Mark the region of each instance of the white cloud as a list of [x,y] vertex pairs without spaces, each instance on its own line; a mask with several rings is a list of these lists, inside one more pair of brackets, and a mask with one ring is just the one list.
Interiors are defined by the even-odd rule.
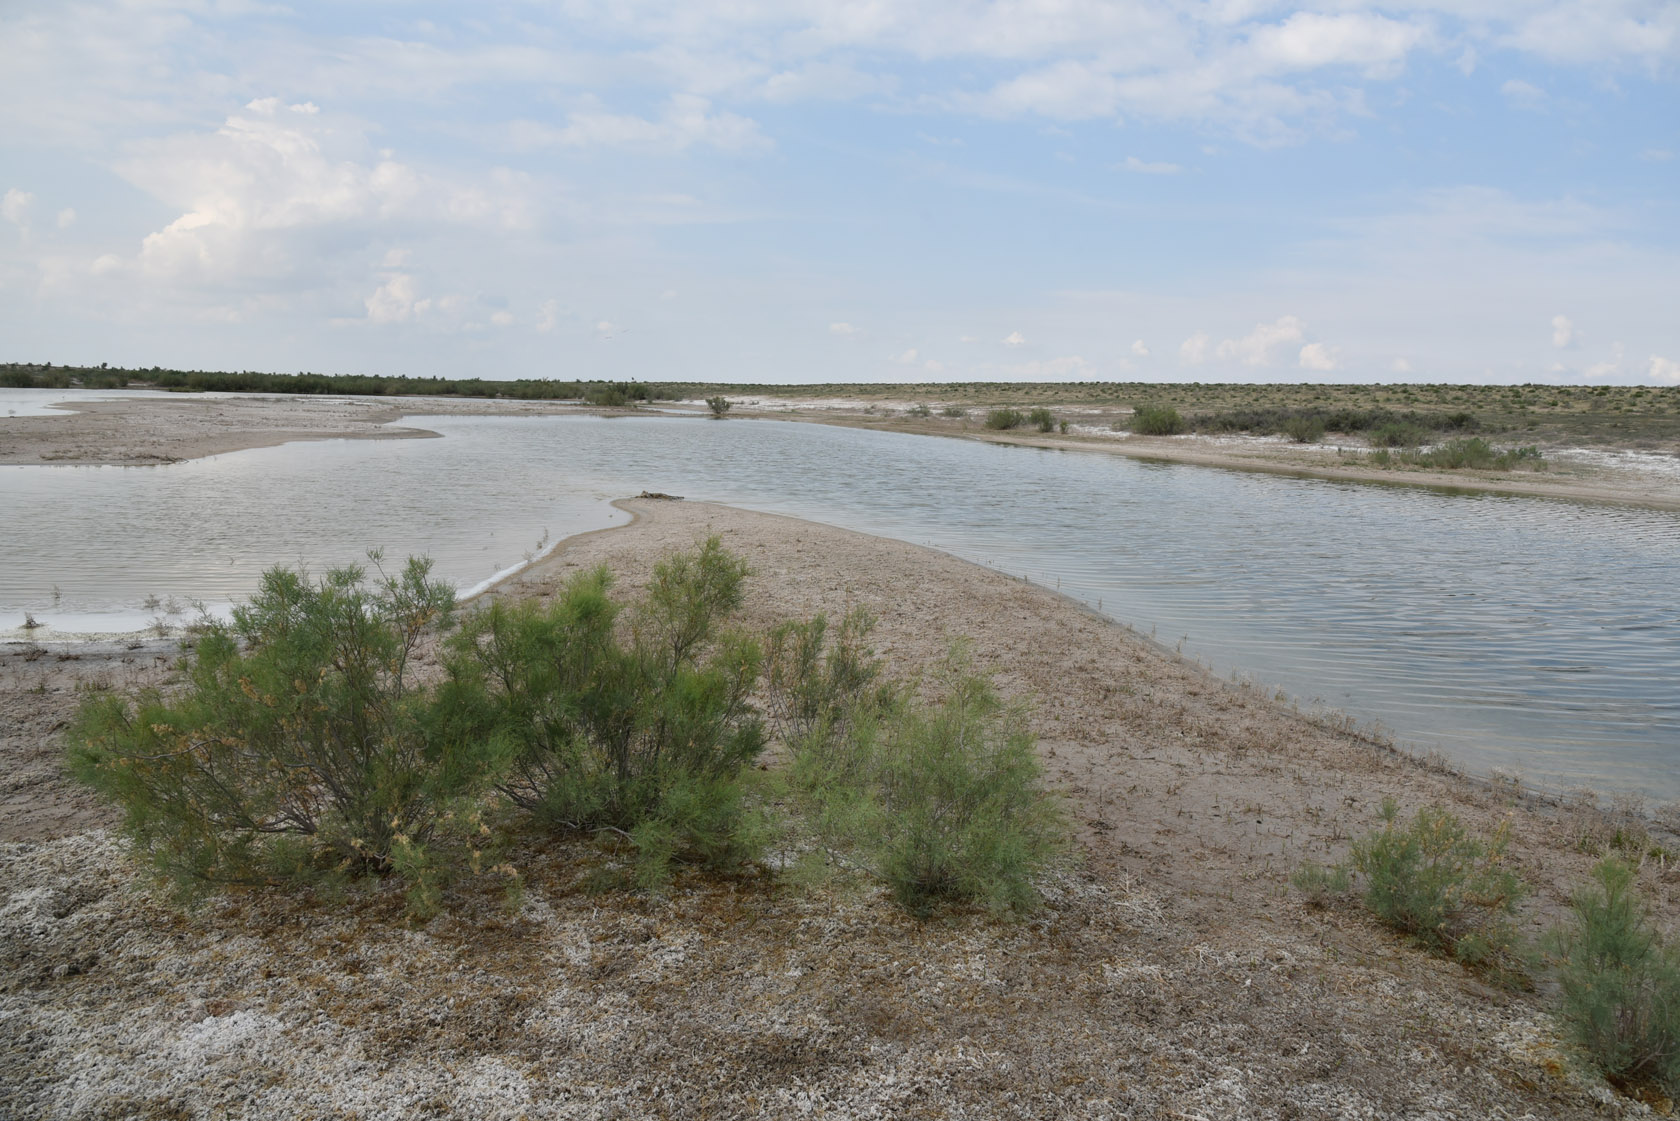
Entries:
[[432,300],[418,298],[412,276],[400,273],[393,276],[371,294],[365,301],[368,322],[379,324],[406,323],[424,315],[434,305]]
[[1674,159],[1676,154],[1672,150],[1653,147],[1649,147],[1641,151],[1639,158],[1646,162],[1666,162]]
[[1547,95],[1545,91],[1525,81],[1518,79],[1509,79],[1501,85],[1500,92],[1513,107],[1524,110],[1537,111],[1542,108],[1547,100]]
[[1590,379],[1604,379],[1619,376],[1622,372],[1622,362],[1625,352],[1622,342],[1617,341],[1612,344],[1610,358],[1604,361],[1590,365],[1585,372],[1585,376]]
[[1006,380],[1045,380],[1068,381],[1093,380],[1094,370],[1090,363],[1078,354],[999,367],[997,373]]
[[699,144],[726,151],[741,152],[768,148],[772,145],[754,120],[728,111],[712,111],[709,99],[681,92],[670,97],[663,115],[657,120],[605,111],[592,103],[569,113],[563,128],[527,119],[508,126],[508,139],[518,147],[628,148],[668,153],[680,152]]
[[58,211],[56,215],[56,224],[59,229],[67,229],[73,226],[77,220],[77,212],[72,208],[67,207]]
[[848,322],[831,322],[828,326],[828,330],[831,334],[847,336],[859,333],[860,329]]
[[491,314],[490,320],[492,324],[498,327],[507,327],[512,325],[515,321],[515,316],[510,312],[506,310],[499,310]]
[[439,224],[471,224],[517,228],[529,223],[526,183],[512,173],[493,173],[486,184],[471,186],[448,183],[388,157],[364,163],[365,143],[359,131],[323,114],[286,109],[276,98],[250,101],[245,114],[230,116],[218,131],[135,145],[134,154],[117,166],[123,176],[158,199],[183,211],[178,218],[143,239],[138,262],[156,280],[221,285],[231,281],[278,277],[320,264],[313,251],[299,251],[297,231],[354,228],[364,231],[378,223],[421,220]]
[[1129,156],[1125,162],[1125,169],[1135,173],[1157,175],[1169,175],[1181,173],[1182,168],[1179,164],[1168,162],[1147,162],[1135,156]]
[[1023,345],[1027,341],[1020,331],[1016,330],[1000,341],[1005,345],[1015,347]]
[[1311,343],[1303,346],[1299,353],[1299,366],[1304,369],[1323,372],[1336,369],[1339,364],[1339,354],[1333,349],[1321,343]]
[[891,359],[896,363],[909,365],[914,364],[918,361],[918,351],[914,348],[910,348]]
[[598,335],[606,336],[610,336],[619,332],[620,328],[611,321],[603,319],[596,322],[593,328]]
[[1648,376],[1653,380],[1667,384],[1680,384],[1680,361],[1673,360],[1653,354],[1649,358]]
[[1408,53],[1431,38],[1428,29],[1421,25],[1389,19],[1379,15],[1359,13],[1327,15],[1298,11],[1280,24],[1263,24],[1249,37],[1249,49],[1266,64],[1280,69],[1304,70],[1335,66],[1356,66],[1374,75],[1387,76],[1396,72]]
[[1148,357],[1150,353],[1149,349],[1141,338],[1132,343],[1130,349],[1131,353],[1139,357]]
[[536,330],[541,333],[551,333],[558,324],[560,316],[560,305],[558,300],[549,299],[542,302],[539,308],[535,323]]
[[1269,324],[1259,324],[1246,336],[1240,339],[1225,339],[1217,347],[1217,357],[1228,360],[1235,359],[1250,367],[1271,364],[1273,351],[1278,347],[1303,342],[1304,324],[1295,316],[1286,315]]
[[35,197],[32,193],[13,188],[7,190],[3,197],[0,197],[0,216],[13,223],[21,226],[25,223],[28,211]]
[[1404,374],[1412,372],[1413,368],[1412,363],[1406,358],[1402,356],[1396,356],[1390,364],[1390,369],[1393,373],[1400,374]]
[[934,359],[928,359],[923,363],[923,367],[926,371],[936,374],[943,372],[945,368],[944,364]]
[[1205,332],[1199,332],[1180,343],[1180,362],[1187,365],[1199,365],[1207,359],[1211,343],[1211,337]]
[[1575,345],[1577,338],[1575,328],[1571,320],[1560,314],[1554,316],[1551,321],[1552,333],[1552,345],[1556,348],[1567,348]]

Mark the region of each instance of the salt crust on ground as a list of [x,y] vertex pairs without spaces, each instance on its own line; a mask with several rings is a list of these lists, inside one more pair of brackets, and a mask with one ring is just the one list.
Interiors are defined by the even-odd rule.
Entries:
[[[1008,694],[1036,699],[1032,717],[1050,778],[1067,795],[1087,854],[1084,869],[1046,885],[1048,904],[1030,923],[998,924],[964,913],[920,924],[871,891],[681,878],[663,895],[589,894],[584,885],[599,850],[525,837],[512,855],[529,884],[517,911],[488,885],[466,887],[426,926],[409,928],[392,885],[321,902],[279,892],[229,894],[187,914],[151,899],[120,844],[79,810],[0,850],[0,1116],[68,1118],[727,1117],[1572,1118],[1650,1115],[1572,1064],[1541,996],[1504,992],[1394,940],[1354,906],[1310,911],[1284,882],[1302,858],[1333,859],[1373,823],[1380,798],[1446,804],[1477,829],[1512,820],[1514,862],[1538,889],[1524,920],[1537,930],[1585,876],[1609,819],[1583,801],[1564,807],[1441,773],[1208,676],[1054,594],[916,547],[785,519],[695,504],[638,501],[634,526],[575,539],[497,594],[546,596],[569,574],[608,561],[631,594],[660,553],[716,532],[754,567],[745,624],[864,604],[882,618],[876,642],[896,676],[913,677],[961,633]],[[75,697],[29,687],[96,668],[44,659],[8,667],[7,684],[46,730]],[[1641,880],[1671,922],[1676,875],[1651,863]],[[69,798],[69,787],[39,779],[34,798]]]

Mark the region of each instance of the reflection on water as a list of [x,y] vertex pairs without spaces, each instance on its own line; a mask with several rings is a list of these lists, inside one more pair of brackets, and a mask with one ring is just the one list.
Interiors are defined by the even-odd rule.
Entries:
[[547,531],[556,537],[609,523],[605,498],[651,489],[800,516],[931,545],[1048,584],[1103,610],[1215,666],[1382,723],[1408,742],[1439,746],[1473,768],[1518,768],[1529,783],[1642,791],[1658,799],[1680,797],[1674,765],[1680,746],[1680,588],[1673,579],[1680,517],[1670,513],[1282,477],[801,424],[669,419],[411,417],[446,440],[303,443],[156,468],[8,468],[0,476],[0,524],[25,528],[0,540],[0,620],[113,611],[144,622],[144,595],[223,601],[247,594],[263,566],[301,560],[318,569],[381,545],[391,557],[424,551],[459,585],[474,584],[521,560]]

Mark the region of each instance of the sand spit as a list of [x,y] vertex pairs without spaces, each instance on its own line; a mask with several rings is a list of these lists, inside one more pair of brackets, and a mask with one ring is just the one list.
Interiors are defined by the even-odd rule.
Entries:
[[[1458,968],[1401,945],[1354,908],[1309,910],[1285,884],[1301,859],[1335,859],[1370,826],[1385,794],[1410,808],[1438,801],[1481,829],[1511,817],[1515,864],[1537,887],[1525,921],[1536,930],[1560,909],[1617,823],[1604,810],[1525,797],[1515,782],[1473,782],[1428,767],[1218,679],[1053,593],[919,547],[784,518],[686,502],[630,500],[634,524],[573,539],[492,594],[544,597],[572,573],[608,562],[632,591],[660,554],[714,532],[753,565],[746,623],[865,605],[881,618],[875,642],[896,675],[914,678],[959,635],[1009,694],[1030,699],[1048,773],[1068,798],[1088,854],[1083,869],[1048,885],[1048,906],[1031,922],[1003,926],[962,914],[918,924],[869,891],[801,891],[768,877],[725,882],[683,878],[661,896],[589,895],[573,847],[527,840],[514,855],[530,884],[514,912],[491,890],[458,893],[430,924],[408,927],[395,892],[375,888],[329,904],[272,892],[229,895],[187,915],[152,900],[91,807],[49,766],[78,681],[161,674],[153,650],[114,651],[74,661],[12,648],[0,655],[5,802],[44,807],[33,819],[0,818],[0,1116],[67,1117],[639,1118],[644,1117],[1586,1118],[1652,1115],[1572,1066],[1541,996],[1495,990]],[[1640,876],[1672,923],[1680,872],[1653,860]]]

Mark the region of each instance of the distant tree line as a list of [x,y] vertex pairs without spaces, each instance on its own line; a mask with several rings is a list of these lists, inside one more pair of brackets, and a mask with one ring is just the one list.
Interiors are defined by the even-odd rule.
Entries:
[[538,400],[582,400],[596,405],[620,406],[678,397],[675,388],[657,383],[539,379],[499,380],[301,373],[286,374],[245,371],[186,371],[156,367],[142,369],[11,363],[0,365],[0,388],[152,388],[171,391],[376,396],[436,396]]

